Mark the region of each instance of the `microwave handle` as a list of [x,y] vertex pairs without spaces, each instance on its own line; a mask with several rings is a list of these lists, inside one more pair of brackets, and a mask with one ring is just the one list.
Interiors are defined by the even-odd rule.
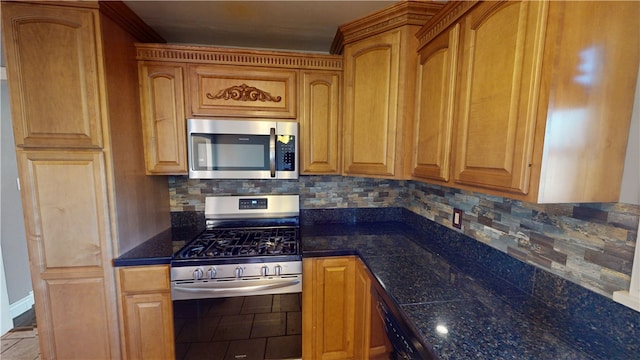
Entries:
[[275,128],[271,128],[270,130],[269,151],[270,171],[270,175],[272,178],[276,176],[276,139]]

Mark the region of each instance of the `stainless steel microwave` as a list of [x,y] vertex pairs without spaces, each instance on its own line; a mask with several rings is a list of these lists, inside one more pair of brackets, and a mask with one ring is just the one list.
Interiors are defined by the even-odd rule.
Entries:
[[298,123],[272,120],[241,120],[187,119],[188,149],[189,178],[198,179],[298,179]]

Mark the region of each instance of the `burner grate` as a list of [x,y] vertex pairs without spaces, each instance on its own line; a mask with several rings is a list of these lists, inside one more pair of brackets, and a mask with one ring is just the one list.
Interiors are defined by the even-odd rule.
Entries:
[[298,254],[298,245],[299,233],[297,227],[275,227],[271,228],[216,228],[207,230],[182,249],[177,257],[181,259],[212,258],[222,258],[256,256],[293,255]]

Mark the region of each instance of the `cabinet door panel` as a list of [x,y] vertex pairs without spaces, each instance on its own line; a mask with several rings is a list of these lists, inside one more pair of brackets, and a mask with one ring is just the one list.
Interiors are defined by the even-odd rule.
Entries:
[[198,116],[225,116],[295,118],[297,109],[296,100],[297,96],[296,71],[283,69],[249,69],[244,67],[193,65],[189,67],[191,94],[191,114]]
[[543,45],[546,5],[541,2],[519,2],[497,3],[490,2],[481,4],[469,13],[463,21],[463,49],[460,84],[459,123],[456,150],[455,181],[464,184],[483,186],[524,194],[529,191],[529,178],[535,126],[535,105],[538,97],[541,61]]
[[455,25],[452,29],[438,36],[420,51],[420,63],[418,67],[417,81],[418,99],[416,115],[413,166],[413,176],[423,178],[445,181],[449,180],[453,119],[454,88],[457,62],[459,35],[459,25]]
[[129,295],[125,297],[125,313],[127,352],[130,359],[140,359],[144,358],[153,359],[174,359],[174,340],[171,307],[172,305],[171,298],[169,293],[158,293],[154,294],[149,294]]
[[49,321],[39,321],[38,324],[46,324],[46,330],[53,341],[54,351],[58,359],[84,359],[111,358],[109,326],[105,320],[109,318],[107,307],[105,303],[106,298],[104,281],[99,278],[86,278],[84,279],[69,279],[47,280],[43,282],[46,299],[44,305],[46,314]]
[[[7,54],[8,84],[11,90],[12,111],[16,145],[30,147],[52,146],[57,147],[102,147],[102,128],[101,96],[103,81],[99,60],[101,53],[96,11],[88,9],[34,7],[30,5],[2,3],[3,30]],[[53,75],[57,81],[48,81]]]
[[397,100],[400,59],[400,46],[401,32],[396,31],[379,35],[345,47],[345,114],[344,171],[348,174],[395,175],[396,130],[398,119]]
[[340,91],[341,75],[336,72],[302,72],[301,77],[301,109],[300,124],[302,136],[301,143],[302,155],[301,174],[339,174],[340,132]]
[[185,66],[177,64],[141,63],[139,69],[141,88],[141,101],[146,169],[148,174],[187,174],[186,139],[186,115],[184,107],[184,76]]
[[31,260],[39,272],[54,272],[84,268],[92,268],[97,271],[103,266],[105,257],[110,260],[110,254],[104,252],[105,248],[110,249],[110,239],[105,178],[104,160],[102,152],[73,152],[69,151],[49,152],[26,152],[19,151],[18,155],[22,169],[21,174],[30,174],[22,179],[24,212],[36,216],[26,216],[27,235],[31,242],[30,255],[38,254],[37,258]]
[[303,283],[303,357],[313,359],[354,359],[355,319],[355,266],[356,262],[354,257],[337,257],[333,258],[303,259],[303,273],[305,277]]

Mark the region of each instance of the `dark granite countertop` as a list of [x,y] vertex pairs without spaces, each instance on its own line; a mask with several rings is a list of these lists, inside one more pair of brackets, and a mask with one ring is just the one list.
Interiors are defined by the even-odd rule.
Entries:
[[[515,286],[514,278],[531,279],[532,267],[473,240],[466,240],[457,233],[411,214],[399,216],[392,211],[383,213],[384,217],[399,222],[363,222],[315,225],[302,223],[302,249],[304,257],[355,255],[360,257],[378,281],[377,288],[382,289],[419,341],[441,359],[632,359],[639,344],[635,335],[640,326],[640,318],[632,311],[577,286],[544,274],[536,283],[536,287],[549,287],[549,294],[560,294],[546,303]],[[185,226],[168,229],[114,260],[114,266],[127,266],[168,264],[176,251],[202,231],[204,226]],[[447,335],[436,331],[437,325],[447,327]],[[487,270],[487,264],[499,264],[492,272]]]
[[205,229],[201,227],[195,226],[187,226],[183,227],[170,228],[160,233],[112,261],[115,267],[126,266],[157,265],[164,264],[169,264],[173,254],[187,242],[194,238]]
[[[528,296],[507,284],[487,284],[494,279],[482,279],[480,274],[469,274],[458,269],[436,253],[418,245],[414,239],[420,235],[410,230],[403,223],[371,223],[362,225],[316,226],[303,228],[303,256],[308,257],[356,254],[361,258],[400,311],[402,317],[409,323],[422,343],[441,359],[596,359],[554,334],[557,329],[547,326],[544,322],[529,318],[502,299],[506,297],[520,297],[524,306],[529,306],[528,311],[546,313],[542,304],[535,302],[527,303]],[[435,329],[439,326],[445,327],[449,333],[443,334]]]

